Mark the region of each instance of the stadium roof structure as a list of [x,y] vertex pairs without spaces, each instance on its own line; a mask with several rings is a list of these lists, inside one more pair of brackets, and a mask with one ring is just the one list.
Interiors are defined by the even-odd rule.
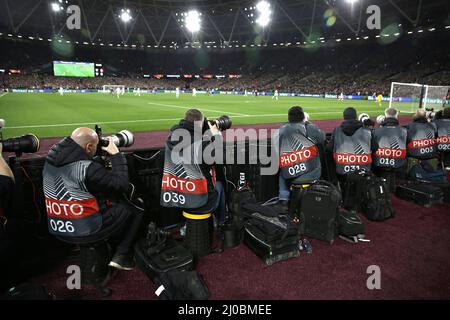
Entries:
[[[134,47],[164,47],[179,48],[201,46],[210,46],[216,48],[258,46],[276,43],[297,44],[339,39],[356,38],[381,34],[398,35],[409,32],[415,32],[419,29],[450,28],[448,0],[295,0],[266,0],[271,5],[271,22],[264,28],[256,23],[258,13],[256,7],[258,0],[131,0],[0,0],[0,37],[16,37],[32,40],[62,39],[71,43]],[[367,30],[366,21],[370,15],[366,12],[368,5],[378,5],[381,11],[382,30]],[[199,32],[193,33],[186,28],[184,18],[188,10],[197,10],[201,15],[201,28]],[[70,14],[65,12],[70,5],[76,5],[80,7],[81,29],[69,30],[66,23]],[[121,9],[128,10],[131,19],[125,23],[120,18]],[[52,6],[56,6],[56,10],[52,10]]]

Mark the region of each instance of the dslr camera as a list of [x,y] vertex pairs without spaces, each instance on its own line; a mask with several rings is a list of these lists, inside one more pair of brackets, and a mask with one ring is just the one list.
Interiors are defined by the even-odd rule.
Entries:
[[203,128],[203,132],[205,132],[210,129],[209,128],[208,122],[209,123],[212,125],[216,124],[218,129],[221,131],[224,131],[231,128],[232,124],[232,122],[228,115],[223,115],[214,120],[210,120],[205,117],[204,119]]
[[[0,141],[3,147],[3,152],[13,152],[17,154],[26,153],[34,153],[38,151],[40,147],[40,142],[36,135],[32,134],[28,134],[18,137],[11,138],[3,140],[2,135],[0,131]],[[0,119],[0,130],[5,126],[5,120]]]

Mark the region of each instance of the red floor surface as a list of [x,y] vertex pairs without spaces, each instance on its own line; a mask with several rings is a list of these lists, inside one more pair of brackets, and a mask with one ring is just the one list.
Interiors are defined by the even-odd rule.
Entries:
[[[332,245],[316,240],[311,240],[314,251],[310,254],[302,252],[299,257],[267,266],[243,244],[236,248],[226,249],[222,254],[213,254],[200,259],[197,269],[204,277],[211,292],[211,299],[217,300],[240,299],[439,299],[450,299],[450,205],[446,204],[427,209],[394,197],[393,203],[397,213],[396,218],[381,222],[370,222],[364,219],[366,226],[366,238],[372,241],[368,243],[351,244],[338,238]],[[139,269],[130,272],[122,271],[116,273],[108,286],[114,291],[108,299],[155,299],[153,284]],[[98,292],[94,288],[87,286],[82,291],[66,289],[66,264],[62,263],[59,267],[32,280],[46,286],[60,299],[100,299]],[[381,290],[369,290],[365,284],[369,276],[366,272],[370,265],[379,265],[381,272]]]

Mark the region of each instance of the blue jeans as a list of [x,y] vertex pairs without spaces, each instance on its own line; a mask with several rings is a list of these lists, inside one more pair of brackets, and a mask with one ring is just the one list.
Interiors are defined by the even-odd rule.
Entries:
[[290,192],[290,187],[291,181],[284,178],[283,179],[281,172],[279,175],[279,200],[281,200],[285,201],[289,200]]
[[221,181],[217,181],[215,186],[215,190],[216,190],[218,194],[217,201],[213,208],[214,214],[219,224],[225,222],[226,216],[226,210],[225,193],[223,185]]

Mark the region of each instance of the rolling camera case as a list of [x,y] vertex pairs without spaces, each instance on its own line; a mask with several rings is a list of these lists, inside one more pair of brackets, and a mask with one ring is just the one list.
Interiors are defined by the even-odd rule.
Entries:
[[326,181],[319,180],[305,189],[300,201],[300,219],[304,219],[303,223],[304,235],[313,238],[326,241],[332,244],[338,235],[339,205],[341,201],[341,195],[339,190],[332,184]]
[[140,239],[135,246],[135,258],[137,266],[153,281],[158,277],[165,273],[175,270],[182,271],[189,271],[194,269],[193,255],[189,250],[182,246],[172,239],[167,239],[164,244],[159,247],[152,247],[147,245],[147,239]]
[[443,202],[443,191],[439,188],[430,184],[422,183],[416,183],[414,184],[405,184],[397,186],[396,192],[396,196],[401,199],[416,203],[425,207],[428,208],[432,206]]
[[300,256],[299,255],[299,245],[298,226],[292,222],[291,217],[287,214],[279,214],[275,208],[267,207],[257,204],[250,205],[244,207],[254,213],[249,214],[246,222],[244,226],[244,243],[249,249],[262,259],[265,264],[269,266],[277,262]]

